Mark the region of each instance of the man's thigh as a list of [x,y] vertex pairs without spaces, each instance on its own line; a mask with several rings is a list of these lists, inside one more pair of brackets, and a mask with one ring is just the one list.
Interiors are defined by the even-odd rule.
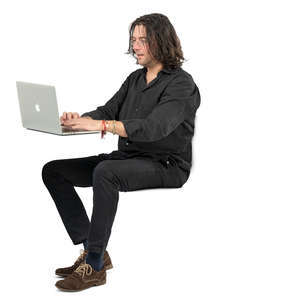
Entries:
[[54,160],[50,161],[43,166],[42,173],[43,180],[47,180],[47,176],[56,176],[63,179],[68,181],[75,186],[82,187],[91,187],[93,180],[93,173],[94,169],[101,160],[99,156],[91,156],[79,158],[63,159]]
[[164,168],[159,162],[138,158],[129,158],[131,159],[117,160],[106,160],[99,163],[94,170],[94,175],[97,181],[97,176],[109,176],[111,180],[115,183],[120,191],[133,191],[143,189],[171,187],[175,188],[177,187],[181,187],[183,179],[179,176],[177,167]]

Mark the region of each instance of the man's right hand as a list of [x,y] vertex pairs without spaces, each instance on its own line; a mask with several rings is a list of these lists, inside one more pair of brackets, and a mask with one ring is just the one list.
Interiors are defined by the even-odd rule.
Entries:
[[[64,121],[69,120],[80,118],[79,114],[76,112],[72,113],[74,112],[64,112],[62,116],[60,118],[60,122],[62,126],[64,123]],[[91,118],[87,116],[85,117],[82,118]]]

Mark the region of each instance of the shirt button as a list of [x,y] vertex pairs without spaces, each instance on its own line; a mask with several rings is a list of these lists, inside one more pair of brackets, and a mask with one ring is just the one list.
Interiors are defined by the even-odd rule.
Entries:
[[138,108],[136,108],[136,111],[138,111]]
[[126,146],[130,145],[128,144],[130,143],[126,142]]
[[169,164],[169,161],[167,159],[166,163]]

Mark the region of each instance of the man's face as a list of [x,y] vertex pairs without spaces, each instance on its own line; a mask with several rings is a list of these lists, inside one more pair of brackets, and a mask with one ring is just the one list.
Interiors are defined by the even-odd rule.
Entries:
[[140,65],[146,66],[152,66],[156,62],[150,52],[148,43],[147,42],[147,35],[145,27],[142,25],[136,25],[133,32],[131,39],[133,50],[134,51]]

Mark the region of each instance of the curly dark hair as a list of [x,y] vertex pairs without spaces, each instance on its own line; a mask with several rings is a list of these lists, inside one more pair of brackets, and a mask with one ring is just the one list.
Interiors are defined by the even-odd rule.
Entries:
[[149,46],[149,50],[154,58],[158,61],[163,64],[164,68],[169,69],[175,69],[182,66],[182,63],[187,60],[183,56],[183,54],[180,41],[173,26],[169,20],[165,15],[157,13],[152,13],[140,17],[135,20],[129,27],[129,46],[128,51],[124,54],[129,54],[136,58],[136,64],[139,64],[138,59],[134,56],[134,52],[132,47],[131,40],[135,26],[138,25],[142,25],[145,27],[147,35],[147,42]]

